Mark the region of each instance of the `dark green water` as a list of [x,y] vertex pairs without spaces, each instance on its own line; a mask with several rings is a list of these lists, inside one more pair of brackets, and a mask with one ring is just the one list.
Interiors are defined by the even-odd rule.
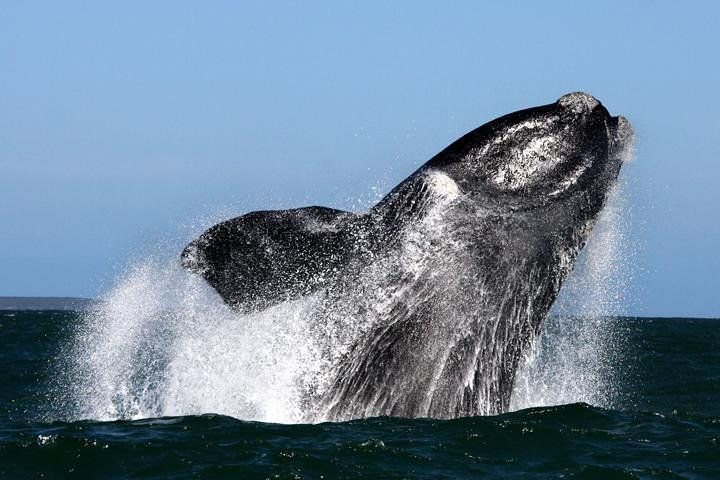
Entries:
[[52,422],[47,412],[57,412],[49,385],[61,385],[58,351],[78,317],[68,312],[1,312],[0,326],[3,344],[0,359],[0,478],[475,478],[578,478],[582,479],[681,478],[720,479],[720,321],[692,319],[613,319],[623,334],[623,346],[614,388],[620,392],[615,409],[604,409],[580,403],[530,409],[493,417],[474,417],[447,421],[380,418],[342,423],[311,425],[286,425],[246,422],[219,415],[210,415],[109,422],[84,421],[70,423]]

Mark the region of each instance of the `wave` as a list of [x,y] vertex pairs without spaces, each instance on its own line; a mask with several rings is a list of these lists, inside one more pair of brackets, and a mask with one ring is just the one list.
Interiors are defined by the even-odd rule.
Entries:
[[462,418],[453,420],[407,419],[385,417],[310,425],[288,425],[242,421],[222,415],[189,416],[128,421],[38,424],[0,433],[0,470],[8,474],[32,473],[53,476],[72,472],[78,475],[127,478],[158,477],[174,478],[237,474],[247,476],[365,477],[462,478],[483,475],[516,475],[520,478],[545,478],[550,475],[586,478],[657,478],[683,476],[710,478],[720,470],[717,460],[717,439],[720,435],[720,418],[700,415],[613,411],[580,403],[568,405],[528,409],[496,416]]

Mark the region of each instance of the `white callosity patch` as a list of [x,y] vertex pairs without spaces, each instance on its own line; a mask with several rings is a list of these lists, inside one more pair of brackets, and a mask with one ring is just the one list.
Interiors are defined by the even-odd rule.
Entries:
[[446,174],[439,171],[428,172],[428,182],[435,193],[439,196],[449,198],[455,198],[461,193],[459,188],[455,181]]
[[635,156],[634,146],[635,147],[634,137],[635,139],[634,131],[628,120],[624,117],[620,116],[618,118],[618,125],[616,131],[615,143],[621,146],[621,151],[619,152],[621,160],[625,163],[631,162]]
[[558,99],[559,104],[579,114],[584,112],[593,110],[597,106],[599,105],[599,101],[590,95],[582,92],[576,92],[567,94]]
[[[508,127],[489,142],[473,151],[470,156],[476,159],[479,164],[497,163],[497,169],[487,180],[498,189],[513,191],[522,189],[545,177],[556,169],[564,156],[564,152],[569,146],[565,144],[563,139],[567,136],[569,127],[560,125],[560,116],[550,116],[542,119],[525,121]],[[515,144],[516,140],[524,137],[528,139],[520,144]],[[529,134],[533,131],[545,133],[543,134]]]

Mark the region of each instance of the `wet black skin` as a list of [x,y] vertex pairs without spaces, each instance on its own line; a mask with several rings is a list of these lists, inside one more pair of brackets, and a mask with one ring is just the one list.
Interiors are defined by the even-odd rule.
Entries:
[[[463,271],[467,266],[468,280],[457,285],[466,291],[468,316],[479,315],[465,327],[467,339],[451,347],[453,354],[439,377],[425,378],[422,368],[408,370],[406,365],[417,363],[417,352],[431,352],[431,337],[452,326],[431,319],[435,314],[432,284],[423,283],[414,315],[430,319],[404,318],[400,304],[395,319],[379,323],[378,330],[370,333],[374,347],[364,349],[362,341],[358,342],[357,355],[339,367],[334,387],[326,396],[331,418],[342,419],[374,414],[451,417],[478,413],[477,405],[491,355],[478,359],[470,353],[477,350],[474,339],[483,336],[483,316],[511,317],[517,324],[518,305],[527,307],[528,313],[518,326],[511,322],[499,323],[500,328],[515,329],[505,335],[499,378],[492,386],[490,414],[507,410],[519,357],[537,333],[593,223],[617,177],[622,162],[621,155],[633,133],[624,118],[611,116],[603,105],[584,93],[566,95],[554,103],[504,115],[468,133],[429,160],[368,211],[356,214],[317,206],[291,210],[253,212],[213,226],[185,248],[181,259],[184,267],[203,276],[229,305],[240,312],[256,311],[323,290],[347,290],[357,279],[356,274],[388,252],[398,250],[404,234],[430,210],[437,194],[428,178],[437,172],[450,179],[450,189],[457,198],[448,205],[444,220],[452,226],[452,235],[463,243]],[[474,371],[475,388],[463,386],[464,371]],[[510,307],[504,299],[510,291],[519,299]],[[494,348],[502,331],[483,349]],[[435,255],[456,255],[440,247]],[[477,283],[483,283],[483,292],[474,290]],[[431,369],[433,358],[429,358],[425,370]],[[398,395],[400,384],[408,393]],[[432,402],[425,401],[432,390]]]

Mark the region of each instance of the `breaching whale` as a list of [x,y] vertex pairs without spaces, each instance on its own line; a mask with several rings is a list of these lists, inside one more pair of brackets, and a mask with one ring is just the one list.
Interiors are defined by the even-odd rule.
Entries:
[[202,276],[232,308],[242,313],[263,310],[283,302],[309,298],[314,302],[312,334],[322,346],[326,367],[320,379],[303,383],[309,419],[341,420],[380,415],[450,418],[459,416],[502,413],[508,409],[518,362],[532,343],[605,202],[632,141],[632,130],[625,117],[611,116],[600,102],[586,93],[570,93],[551,104],[510,113],[469,132],[429,160],[366,212],[354,213],[316,206],[289,210],[252,212],[213,226],[186,247],[181,256],[182,266]]

